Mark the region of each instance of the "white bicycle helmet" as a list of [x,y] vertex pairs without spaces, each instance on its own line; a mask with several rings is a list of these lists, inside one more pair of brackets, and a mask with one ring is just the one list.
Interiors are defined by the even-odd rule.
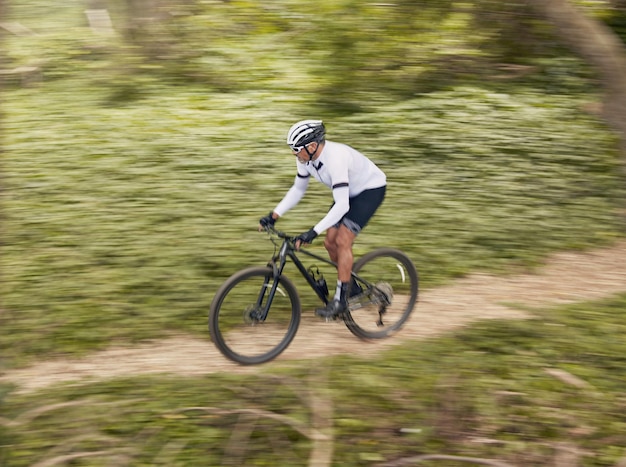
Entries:
[[299,147],[301,147],[313,142],[320,142],[324,141],[325,135],[325,128],[323,122],[320,120],[303,120],[293,125],[290,129],[287,136],[287,144],[293,149]]

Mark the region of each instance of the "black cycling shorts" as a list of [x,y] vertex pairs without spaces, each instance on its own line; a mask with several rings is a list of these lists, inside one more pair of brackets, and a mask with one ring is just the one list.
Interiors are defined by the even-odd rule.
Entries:
[[342,224],[346,226],[351,231],[356,235],[365,227],[378,208],[382,203],[384,199],[386,190],[386,185],[382,187],[366,190],[350,199],[350,206],[349,210],[340,221],[333,226],[337,228]]

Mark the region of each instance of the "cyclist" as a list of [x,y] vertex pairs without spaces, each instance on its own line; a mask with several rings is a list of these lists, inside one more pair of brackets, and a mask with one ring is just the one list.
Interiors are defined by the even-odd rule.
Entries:
[[[356,237],[366,225],[384,199],[386,188],[386,177],[383,171],[364,155],[350,146],[325,140],[325,126],[321,120],[304,120],[292,125],[287,136],[287,142],[297,159],[297,173],[293,184],[279,204],[266,216],[260,219],[260,230],[274,224],[279,217],[298,204],[306,192],[311,176],[331,189],[334,202],[325,216],[312,228],[296,237],[296,248],[309,244],[320,234],[326,231],[324,245],[332,261],[337,263],[338,277],[335,295],[325,308],[316,309],[316,315],[328,318],[333,318],[346,311],[348,295],[350,289],[353,258],[352,246]],[[350,294],[356,294],[355,289],[359,286],[355,285]]]

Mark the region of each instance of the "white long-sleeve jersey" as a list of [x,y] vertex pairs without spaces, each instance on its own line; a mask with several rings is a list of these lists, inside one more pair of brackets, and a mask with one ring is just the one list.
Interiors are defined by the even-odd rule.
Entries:
[[292,186],[274,210],[279,216],[283,216],[286,212],[298,204],[306,192],[311,176],[330,188],[333,194],[334,204],[323,219],[318,222],[314,227],[315,232],[320,234],[340,221],[350,208],[350,199],[367,190],[381,187],[386,185],[386,175],[373,162],[361,153],[348,145],[326,141],[320,156],[314,161],[303,163],[297,161],[297,174]]

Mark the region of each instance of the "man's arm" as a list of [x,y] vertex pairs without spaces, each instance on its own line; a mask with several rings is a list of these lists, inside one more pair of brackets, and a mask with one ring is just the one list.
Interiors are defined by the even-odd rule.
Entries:
[[340,221],[342,218],[348,211],[350,207],[349,196],[349,187],[348,183],[341,183],[333,186],[333,194],[334,204],[323,219],[318,222],[313,228],[318,234],[320,234]]
[[277,218],[284,215],[288,211],[298,204],[304,195],[308,187],[310,176],[309,174],[305,175],[298,173],[292,186],[280,202],[273,211]]

